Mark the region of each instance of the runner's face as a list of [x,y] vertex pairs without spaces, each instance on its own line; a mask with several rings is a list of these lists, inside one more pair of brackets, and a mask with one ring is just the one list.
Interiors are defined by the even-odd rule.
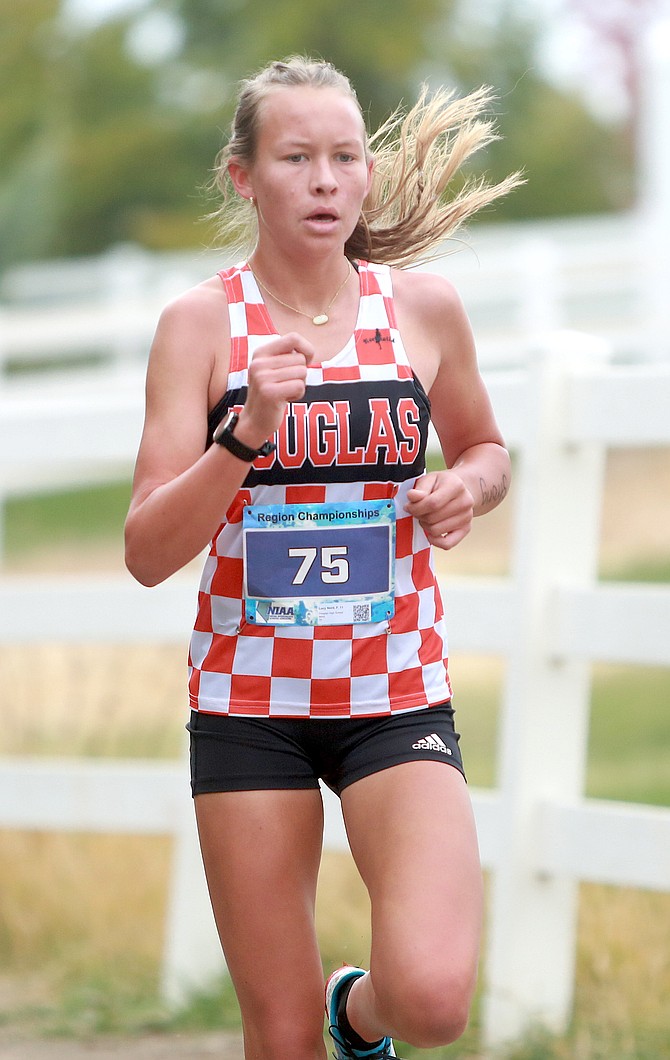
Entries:
[[372,166],[366,154],[364,125],[355,101],[337,89],[301,86],[273,88],[261,104],[258,141],[254,162],[243,174],[250,195],[256,199],[259,222],[259,237],[286,246],[301,242],[306,248],[342,246],[353,231],[370,185]]

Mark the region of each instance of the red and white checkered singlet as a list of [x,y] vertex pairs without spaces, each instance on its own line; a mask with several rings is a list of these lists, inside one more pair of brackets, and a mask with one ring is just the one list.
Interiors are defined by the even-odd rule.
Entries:
[[[290,405],[276,438],[277,452],[256,461],[212,542],[202,575],[197,616],[189,653],[191,707],[202,712],[275,717],[365,717],[418,709],[444,702],[451,696],[442,603],[433,568],[432,550],[419,523],[404,512],[407,491],[423,472],[430,413],[429,400],[412,371],[395,320],[390,269],[386,266],[359,262],[360,302],[355,332],[341,353],[309,370],[304,400]],[[243,595],[242,511],[245,505],[353,502],[393,498],[396,508],[395,613],[390,622],[349,625],[275,626],[251,624],[245,618]],[[219,273],[227,294],[232,338],[228,390],[210,416],[210,432],[229,407],[244,405],[248,383],[247,368],[256,348],[276,332],[250,268],[246,263]]]

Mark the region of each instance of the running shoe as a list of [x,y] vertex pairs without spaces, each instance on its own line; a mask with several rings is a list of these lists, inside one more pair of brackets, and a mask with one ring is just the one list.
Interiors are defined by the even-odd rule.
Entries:
[[391,1038],[386,1036],[377,1044],[368,1049],[361,1049],[353,1047],[347,1040],[338,1025],[337,1018],[338,1005],[341,992],[344,985],[365,974],[363,969],[351,966],[344,966],[332,973],[326,984],[326,1012],[329,1024],[329,1032],[335,1044],[334,1060],[388,1060],[396,1056]]

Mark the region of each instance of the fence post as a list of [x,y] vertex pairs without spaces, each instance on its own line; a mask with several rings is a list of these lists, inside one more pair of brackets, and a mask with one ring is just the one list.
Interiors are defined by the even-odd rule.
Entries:
[[560,267],[560,251],[556,239],[546,234],[520,240],[519,251],[520,262],[518,322],[521,333],[526,336],[532,336],[542,332],[551,332],[565,326],[565,312],[564,307],[565,295],[562,271]]
[[564,425],[569,398],[571,374],[604,360],[603,344],[593,338],[561,331],[546,339],[532,359],[526,425],[513,492],[518,502],[513,579],[518,591],[515,643],[509,656],[499,741],[499,784],[501,816],[500,858],[492,882],[483,1020],[485,1044],[494,1049],[522,1036],[535,1023],[556,1031],[563,1029],[571,1008],[573,987],[577,880],[539,875],[534,869],[535,819],[540,801],[569,801],[582,795],[588,730],[590,677],[589,662],[558,657],[551,643],[551,592],[557,584],[590,585],[597,571],[601,493],[605,453],[599,443],[575,445],[566,441]]

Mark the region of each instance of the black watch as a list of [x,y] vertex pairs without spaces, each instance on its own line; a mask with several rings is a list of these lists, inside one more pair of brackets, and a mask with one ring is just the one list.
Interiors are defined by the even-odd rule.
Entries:
[[214,442],[224,447],[239,459],[251,463],[259,457],[271,454],[277,448],[273,442],[267,441],[258,449],[253,449],[234,437],[234,431],[239,419],[239,414],[231,409],[219,423],[215,429],[212,437]]

